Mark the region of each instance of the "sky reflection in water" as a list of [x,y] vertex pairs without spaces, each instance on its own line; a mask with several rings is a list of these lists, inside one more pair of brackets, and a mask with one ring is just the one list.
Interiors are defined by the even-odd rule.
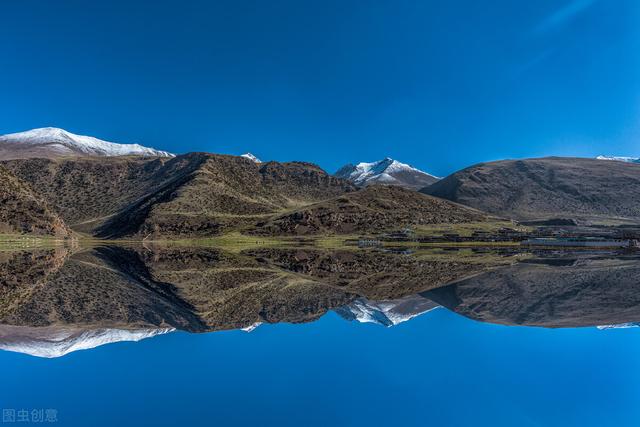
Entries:
[[[287,281],[273,280],[270,293],[247,282],[241,305],[221,316],[206,316],[206,328],[197,322],[183,323],[204,333],[173,332],[136,342],[119,342],[50,359],[0,351],[0,402],[3,409],[55,408],[58,412],[59,425],[95,426],[128,425],[367,425],[630,426],[640,423],[637,401],[640,394],[638,328],[600,330],[594,327],[550,329],[479,322],[443,308],[431,309],[424,296],[435,296],[463,315],[501,323],[519,322],[557,326],[601,319],[637,320],[633,295],[636,261],[632,258],[562,261],[559,266],[527,262],[467,279],[445,290],[420,292],[426,278],[441,274],[432,264],[444,261],[430,256],[422,259],[425,275],[407,276],[407,310],[430,311],[391,327],[347,320],[341,301],[367,308],[352,292],[399,297],[401,291],[384,280],[361,283],[361,277],[376,278],[385,254],[313,253],[308,251],[259,253],[243,258],[208,250],[195,253],[178,250],[82,252],[61,264],[58,256],[39,260],[48,270],[44,276],[22,265],[20,259],[6,258],[13,268],[22,269],[64,297],[67,304],[76,305],[97,288],[90,281],[98,272],[111,282],[99,282],[112,293],[103,303],[125,296],[134,285],[147,290],[136,297],[161,316],[166,307],[173,307],[175,321],[192,318],[175,307],[200,308],[212,302],[230,304],[224,297],[227,285],[213,280],[228,272],[230,263],[243,266],[240,273],[285,274]],[[30,315],[60,316],[65,305],[34,305],[13,317],[28,327]],[[68,314],[84,324],[102,316],[118,321],[119,311],[107,305],[101,312],[94,308]],[[387,261],[394,267],[382,274],[395,280],[394,271],[416,272],[413,258],[394,258]],[[261,325],[249,333],[233,329],[232,325],[250,323],[254,312],[280,323]],[[137,270],[114,268],[113,260],[125,256],[141,262]],[[167,293],[158,291],[158,278],[179,278],[176,288]],[[301,273],[329,284],[329,288],[296,281]],[[200,273],[218,287],[204,291],[197,286]],[[594,288],[607,295],[606,302],[594,298]],[[194,306],[182,305],[182,296],[193,298]],[[212,295],[212,301],[198,302],[202,295]],[[350,277],[346,264],[359,271]],[[31,302],[39,299],[36,289]]]
[[262,326],[249,334],[238,330],[203,334],[174,333],[135,343],[118,343],[53,359],[41,359],[9,352],[0,353],[3,383],[0,399],[7,408],[58,408],[60,425],[112,425],[117,423],[159,425],[238,425],[257,422],[267,425],[488,425],[501,426],[526,425],[636,426],[640,418],[637,402],[640,391],[637,362],[640,351],[637,328],[601,331],[595,328],[557,329],[500,326],[472,321],[441,308],[392,328],[348,322],[331,312],[317,322],[298,325],[283,324]]

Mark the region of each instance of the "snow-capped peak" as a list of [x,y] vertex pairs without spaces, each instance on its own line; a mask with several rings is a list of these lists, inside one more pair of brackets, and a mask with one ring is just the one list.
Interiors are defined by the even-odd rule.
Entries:
[[48,147],[53,154],[66,155],[111,156],[119,156],[132,155],[160,157],[173,157],[174,155],[165,151],[161,151],[135,144],[121,144],[102,140],[89,136],[77,135],[60,128],[45,127],[0,136],[0,143],[9,144],[15,144],[15,149],[26,149],[36,147]]
[[348,305],[335,309],[336,313],[347,320],[353,320],[363,323],[374,323],[388,327],[397,325],[439,307],[439,306],[432,301],[419,295],[415,295],[394,300],[372,301],[365,298],[358,298]]
[[603,330],[610,329],[620,329],[633,328],[640,327],[640,323],[636,322],[630,322],[628,323],[617,324],[607,325],[601,325],[597,326],[597,329]]
[[601,155],[596,157],[596,159],[601,160],[619,161],[631,163],[640,163],[640,158],[636,157],[616,156],[609,156]]
[[262,163],[262,161],[254,155],[251,153],[246,153],[239,156],[248,159],[256,163]]
[[256,322],[244,328],[241,328],[241,330],[248,333],[251,332],[264,323],[262,322]]
[[434,182],[440,178],[418,169],[412,166],[387,157],[382,160],[374,162],[362,162],[355,165],[351,164],[342,167],[335,175],[341,178],[347,179],[360,186],[364,186],[377,183],[396,185],[401,185],[414,188],[420,188]]
[[80,329],[54,326],[48,327],[33,327],[1,325],[0,330],[0,350],[22,353],[38,357],[51,358],[60,357],[75,351],[90,349],[110,343],[126,341],[136,341],[175,331],[175,328],[160,328],[120,329],[109,328],[87,329]]

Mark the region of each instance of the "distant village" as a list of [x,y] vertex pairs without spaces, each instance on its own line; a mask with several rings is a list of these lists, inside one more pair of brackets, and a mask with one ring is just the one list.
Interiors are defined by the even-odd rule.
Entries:
[[526,231],[505,227],[492,231],[477,230],[468,235],[463,235],[453,232],[446,232],[439,235],[424,236],[417,233],[412,228],[407,228],[380,235],[375,238],[363,238],[347,242],[362,247],[372,247],[395,243],[400,244],[404,243],[427,244],[434,246],[440,244],[464,247],[466,242],[470,246],[477,247],[483,243],[489,246],[497,246],[517,243],[520,247],[551,248],[591,248],[640,250],[640,226],[632,226],[604,227],[568,225],[547,225],[534,227]]

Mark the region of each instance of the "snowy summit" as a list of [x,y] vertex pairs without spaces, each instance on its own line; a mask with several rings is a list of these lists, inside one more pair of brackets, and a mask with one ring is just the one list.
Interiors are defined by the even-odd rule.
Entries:
[[356,321],[362,323],[374,323],[388,327],[400,324],[422,314],[426,313],[438,307],[434,302],[426,298],[415,295],[394,300],[372,301],[365,298],[358,298],[348,305],[336,309],[335,312],[345,319],[351,321]]
[[175,328],[154,328],[126,329],[103,328],[91,329],[79,329],[53,326],[47,327],[35,327],[0,325],[0,350],[15,352],[46,358],[57,358],[76,351],[95,348],[107,344],[126,341],[134,342],[175,331]]
[[359,186],[365,186],[378,183],[382,184],[397,185],[414,189],[420,189],[433,183],[439,179],[439,178],[408,165],[387,157],[380,161],[368,163],[362,162],[355,165],[350,164],[343,167],[336,172],[335,176],[349,180]]
[[256,163],[262,163],[262,161],[251,153],[246,153],[239,156],[248,159]]
[[39,157],[88,156],[120,156],[133,155],[149,157],[173,157],[173,154],[135,144],[122,144],[105,141],[89,136],[77,135],[60,128],[46,127],[0,136],[0,159]]
[[640,158],[635,157],[615,156],[607,156],[601,155],[596,157],[596,159],[600,160],[604,160],[619,161],[631,163],[640,163]]

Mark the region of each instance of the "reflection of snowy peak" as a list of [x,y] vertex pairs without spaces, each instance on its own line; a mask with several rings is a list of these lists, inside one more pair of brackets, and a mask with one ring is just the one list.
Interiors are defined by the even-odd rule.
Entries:
[[397,325],[419,315],[432,310],[439,306],[432,301],[419,295],[416,295],[394,300],[372,301],[365,298],[361,298],[357,299],[347,306],[341,307],[335,310],[340,316],[348,320],[354,320],[363,323],[376,323],[387,327]]
[[254,155],[251,153],[246,153],[239,156],[248,159],[256,163],[262,163],[262,161]]
[[50,358],[60,357],[75,351],[90,349],[107,344],[124,341],[137,341],[174,331],[174,328],[145,329],[111,329],[107,328],[91,329],[80,329],[60,327],[27,327],[2,325],[0,329],[0,350],[17,352],[39,357]]
[[640,163],[640,158],[635,157],[613,156],[605,156],[601,155],[596,157],[596,159],[600,160],[604,160],[619,161],[631,163]]
[[365,186],[373,184],[382,184],[397,185],[409,188],[418,189],[422,188],[438,180],[439,178],[408,165],[389,158],[383,160],[371,163],[367,163],[363,162],[356,165],[348,164],[336,172],[335,176],[349,180],[360,186]]
[[250,332],[251,332],[264,323],[262,322],[256,322],[252,324],[251,325],[244,328],[241,328],[241,330],[249,333]]
[[42,157],[71,156],[119,156],[134,155],[152,157],[173,157],[173,154],[134,144],[121,144],[105,141],[89,136],[77,135],[62,129],[48,127],[0,136],[0,146],[3,158],[9,158],[13,153],[13,157],[29,157],[28,153]]
[[601,330],[612,329],[632,328],[636,327],[640,327],[640,323],[632,322],[628,323],[627,323],[608,325],[601,325],[596,327]]

